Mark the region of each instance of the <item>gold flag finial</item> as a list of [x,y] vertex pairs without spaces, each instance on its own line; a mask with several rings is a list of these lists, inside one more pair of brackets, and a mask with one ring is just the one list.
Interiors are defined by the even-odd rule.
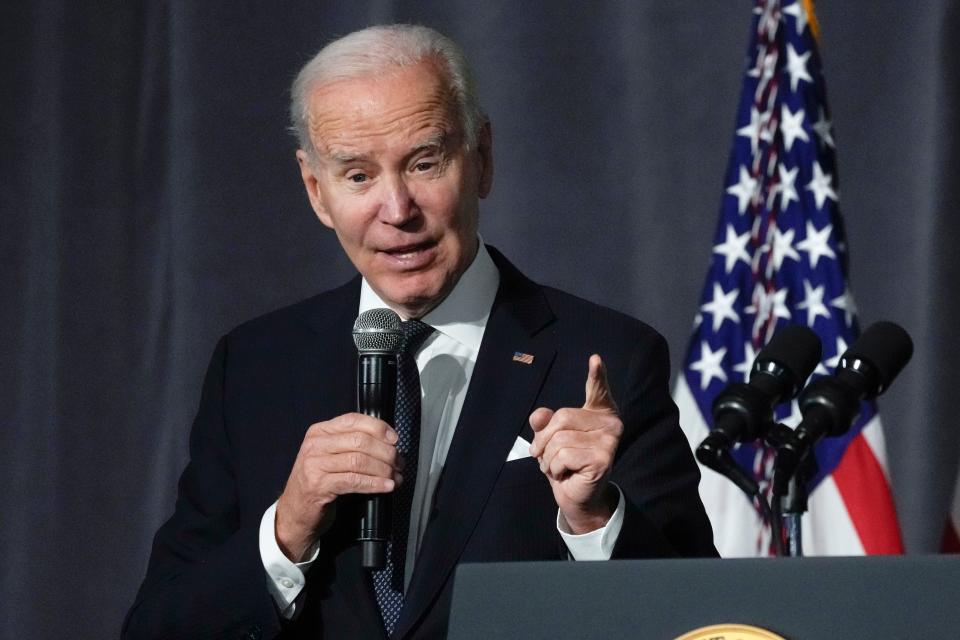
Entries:
[[807,20],[813,36],[819,43],[820,28],[815,14],[814,1],[812,0],[800,0],[803,4],[804,9],[807,14]]

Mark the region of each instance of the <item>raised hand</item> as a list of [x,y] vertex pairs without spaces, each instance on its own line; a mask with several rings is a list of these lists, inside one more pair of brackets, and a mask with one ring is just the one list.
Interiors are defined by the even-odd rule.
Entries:
[[581,408],[561,408],[555,411],[542,407],[535,410],[528,419],[535,434],[529,452],[539,460],[541,470],[548,478],[558,505],[571,531],[576,534],[585,533],[604,526],[616,507],[615,495],[610,489],[608,478],[623,429],[623,425],[607,381],[605,368],[599,354],[590,356],[585,391],[585,402]]

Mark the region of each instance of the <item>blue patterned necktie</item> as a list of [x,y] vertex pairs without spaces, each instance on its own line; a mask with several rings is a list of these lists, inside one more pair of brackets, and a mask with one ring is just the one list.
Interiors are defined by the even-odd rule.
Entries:
[[378,603],[387,633],[392,634],[403,603],[404,590],[405,562],[412,502],[416,483],[419,451],[421,385],[415,358],[416,351],[434,330],[431,326],[417,320],[402,322],[403,337],[397,364],[397,388],[394,427],[398,435],[397,450],[406,463],[402,473],[404,482],[392,493],[392,534],[388,545],[385,569],[373,572],[374,586]]

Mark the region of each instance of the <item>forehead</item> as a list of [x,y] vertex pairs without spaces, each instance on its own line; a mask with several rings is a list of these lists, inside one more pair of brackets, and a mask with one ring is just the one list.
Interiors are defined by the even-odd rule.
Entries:
[[321,154],[327,155],[333,152],[362,152],[415,142],[420,138],[442,136],[452,133],[458,126],[454,99],[448,86],[435,63],[424,61],[417,64],[389,70],[380,74],[340,80],[319,87],[310,93],[308,124],[312,141]]

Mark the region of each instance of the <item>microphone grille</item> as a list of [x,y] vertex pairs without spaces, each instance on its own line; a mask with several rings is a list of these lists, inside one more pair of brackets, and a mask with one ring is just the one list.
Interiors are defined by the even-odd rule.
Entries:
[[820,361],[822,353],[821,341],[816,333],[808,327],[803,325],[788,325],[779,330],[757,356],[754,368],[755,372],[764,361],[771,361],[775,362],[788,371],[792,378],[791,383],[797,391],[803,386]]
[[353,329],[353,339],[359,352],[378,352],[395,353],[399,351],[403,336],[400,317],[390,309],[382,308],[376,308],[362,312],[355,321]]
[[897,324],[887,321],[880,321],[867,328],[848,350],[842,356],[841,365],[861,358],[876,369],[879,387],[871,391],[872,395],[882,393],[893,381],[911,358],[913,353],[913,343],[908,333]]

